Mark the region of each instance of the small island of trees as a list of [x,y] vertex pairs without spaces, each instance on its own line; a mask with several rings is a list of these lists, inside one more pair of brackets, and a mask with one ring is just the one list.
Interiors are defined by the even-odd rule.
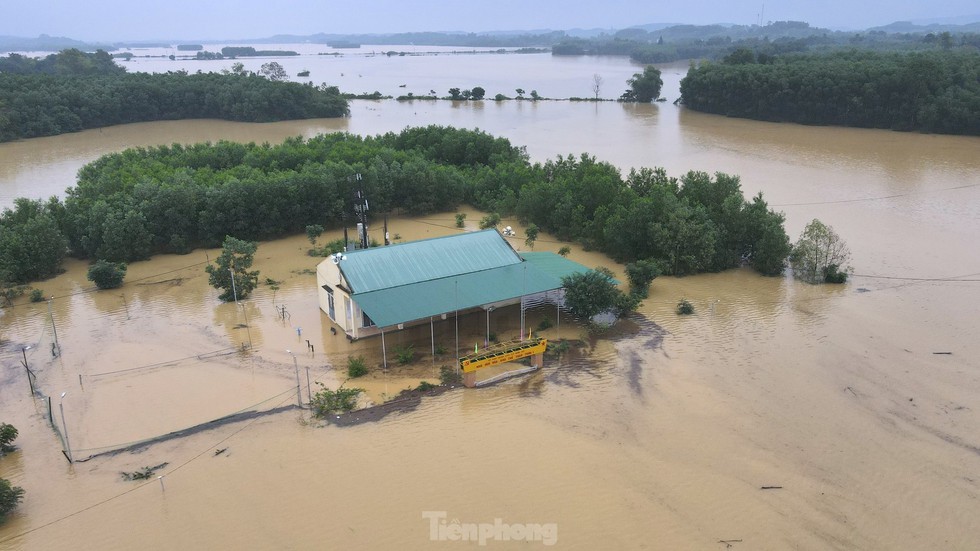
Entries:
[[798,54],[775,56],[760,54],[748,49],[738,49],[718,63],[693,64],[681,83],[682,101],[687,107],[704,112],[762,120],[969,135],[980,135],[980,53],[965,51],[941,51],[886,53],[856,50],[823,54]]
[[761,274],[780,274],[790,250],[782,215],[770,209],[760,194],[746,201],[736,175],[689,172],[676,179],[660,168],[633,170],[624,178],[617,167],[585,154],[531,164],[522,148],[480,131],[431,126],[371,137],[337,133],[306,139],[292,138],[277,146],[224,142],[131,149],[107,155],[80,169],[77,185],[68,190],[66,200],[18,200],[0,216],[0,278],[10,286],[55,275],[66,253],[95,261],[132,262],[159,253],[187,253],[196,247],[219,247],[227,236],[252,242],[305,232],[308,225],[337,228],[353,210],[354,190],[350,176],[358,172],[364,179],[356,183],[370,196],[373,211],[417,215],[452,211],[464,202],[487,212],[513,215],[566,241],[575,241],[624,262],[653,261],[667,276],[726,270],[749,261]]
[[104,51],[88,54],[75,50],[67,50],[41,59],[31,58],[15,54],[0,59],[0,142],[135,122],[197,118],[212,118],[248,122],[267,122],[283,120],[346,116],[349,112],[348,103],[336,87],[284,82],[279,79],[243,71],[225,74],[211,73],[189,74],[185,71],[156,74],[139,73],[129,74]]

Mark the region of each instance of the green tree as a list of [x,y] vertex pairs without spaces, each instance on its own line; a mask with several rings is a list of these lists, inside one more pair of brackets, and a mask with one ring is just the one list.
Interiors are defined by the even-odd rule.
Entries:
[[109,289],[121,287],[127,271],[126,263],[117,263],[104,260],[98,260],[88,268],[87,279],[95,283],[99,289]]
[[562,281],[565,292],[565,303],[570,312],[576,317],[585,321],[590,321],[594,316],[611,309],[616,305],[617,298],[620,293],[608,271],[604,269],[598,268],[593,270],[577,273],[563,277]]
[[491,213],[481,218],[479,225],[479,229],[485,229],[496,228],[500,224],[501,218],[498,213]]
[[18,437],[18,430],[12,425],[5,423],[0,423],[0,456],[4,455],[4,454],[14,450],[16,448],[11,444]]
[[8,513],[14,509],[23,498],[24,490],[16,486],[12,486],[8,480],[0,478],[0,524],[4,521]]
[[324,231],[324,226],[317,224],[312,224],[305,227],[307,237],[311,244],[313,248],[316,248],[316,244],[318,239]]
[[209,264],[205,269],[209,276],[209,283],[214,287],[223,291],[218,297],[225,302],[233,300],[245,298],[254,290],[258,283],[259,271],[248,271],[252,264],[257,247],[257,243],[237,239],[228,235],[224,241],[221,255],[216,260],[215,264]]
[[790,257],[790,262],[793,268],[794,277],[809,283],[814,284],[824,282],[829,271],[836,277],[839,271],[845,273],[850,270],[846,265],[850,258],[850,252],[846,244],[834,230],[817,219],[813,219],[804,229],[798,241],[793,247]]
[[645,298],[648,295],[650,283],[660,274],[660,269],[658,263],[651,259],[645,259],[626,264],[625,271],[630,287],[630,294]]
[[149,258],[152,252],[152,243],[153,237],[148,230],[146,219],[142,213],[136,210],[124,208],[112,211],[104,220],[102,230],[102,242],[96,253],[97,258],[119,262],[141,260]]
[[767,206],[760,192],[743,210],[744,217],[745,241],[751,245],[748,255],[749,260],[754,268],[760,273],[767,276],[777,276],[783,273],[786,261],[791,252],[792,247],[789,238],[784,229],[784,215],[773,211]]
[[526,237],[525,243],[529,248],[533,250],[535,242],[537,238],[539,233],[539,229],[537,225],[531,222],[527,227],[525,231]]
[[18,284],[50,277],[61,271],[61,264],[67,251],[68,242],[61,232],[50,206],[39,201],[22,198],[16,198],[14,210],[6,209],[0,215],[0,279],[12,284]]
[[634,74],[632,78],[626,81],[630,88],[624,93],[622,99],[625,101],[632,101],[642,103],[649,103],[658,98],[659,98],[663,82],[661,78],[661,73],[654,65],[649,65],[645,67],[643,72]]
[[462,94],[460,88],[456,87],[449,89],[450,98],[453,100],[458,100],[462,99]]
[[479,86],[475,86],[471,91],[471,99],[476,100],[480,100],[484,99],[486,93],[485,89]]

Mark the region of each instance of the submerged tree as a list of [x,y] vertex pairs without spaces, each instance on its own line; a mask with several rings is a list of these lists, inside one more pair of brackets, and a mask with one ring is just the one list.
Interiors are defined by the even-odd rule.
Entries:
[[626,82],[630,87],[621,98],[624,101],[630,101],[642,103],[649,103],[659,98],[663,82],[661,78],[661,73],[655,66],[649,65],[644,68],[643,73],[637,73]]
[[225,302],[247,297],[257,286],[259,271],[248,271],[252,264],[257,247],[257,243],[237,239],[228,235],[224,242],[222,252],[214,264],[209,264],[206,268],[209,278],[209,283],[214,287],[223,291],[219,298]]
[[601,75],[595,72],[592,79],[591,88],[595,100],[598,101],[600,96],[603,79]]
[[4,455],[4,454],[14,450],[16,448],[11,444],[18,437],[18,430],[12,425],[5,423],[0,423],[0,456]]
[[638,297],[627,297],[617,288],[612,274],[607,268],[599,267],[595,269],[563,277],[562,281],[565,292],[565,303],[571,313],[582,320],[590,322],[593,317],[604,312],[613,311],[620,317],[626,314],[638,305]]
[[651,259],[642,259],[625,265],[625,272],[630,285],[630,293],[638,297],[645,298],[648,296],[649,288],[651,283],[660,273],[660,268],[657,262]]
[[87,279],[95,283],[99,289],[109,289],[121,287],[127,271],[127,265],[124,263],[117,263],[104,260],[99,260],[91,265],[87,273]]
[[530,223],[525,231],[526,237],[525,243],[529,248],[533,250],[536,241],[540,230],[538,226],[534,223]]
[[24,493],[22,488],[16,486],[12,486],[7,479],[0,478],[0,524],[4,521],[7,513],[14,509],[21,500]]
[[812,284],[824,282],[841,283],[846,282],[847,272],[851,269],[845,265],[850,260],[850,252],[846,244],[834,230],[815,218],[806,227],[791,252],[790,259],[795,277]]

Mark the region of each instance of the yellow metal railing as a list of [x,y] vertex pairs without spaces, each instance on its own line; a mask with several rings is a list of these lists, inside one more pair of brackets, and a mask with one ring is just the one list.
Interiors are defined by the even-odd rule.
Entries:
[[522,341],[518,340],[494,344],[481,351],[459,358],[460,367],[463,372],[467,373],[491,366],[513,361],[544,352],[547,346],[547,339],[538,337]]

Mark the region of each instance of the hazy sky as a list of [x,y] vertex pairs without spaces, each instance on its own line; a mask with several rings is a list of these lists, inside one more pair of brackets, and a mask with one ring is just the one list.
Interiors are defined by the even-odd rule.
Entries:
[[380,33],[414,31],[473,31],[590,28],[624,28],[632,25],[663,22],[699,24],[722,23],[751,24],[759,22],[760,12],[765,21],[792,20],[809,22],[813,26],[846,29],[860,29],[901,20],[915,20],[979,14],[980,4],[975,0],[599,0],[471,0],[467,1],[395,0],[177,0],[0,0],[0,35],[35,37],[41,33],[93,41],[172,39],[220,39],[255,38],[281,34],[346,33]]

